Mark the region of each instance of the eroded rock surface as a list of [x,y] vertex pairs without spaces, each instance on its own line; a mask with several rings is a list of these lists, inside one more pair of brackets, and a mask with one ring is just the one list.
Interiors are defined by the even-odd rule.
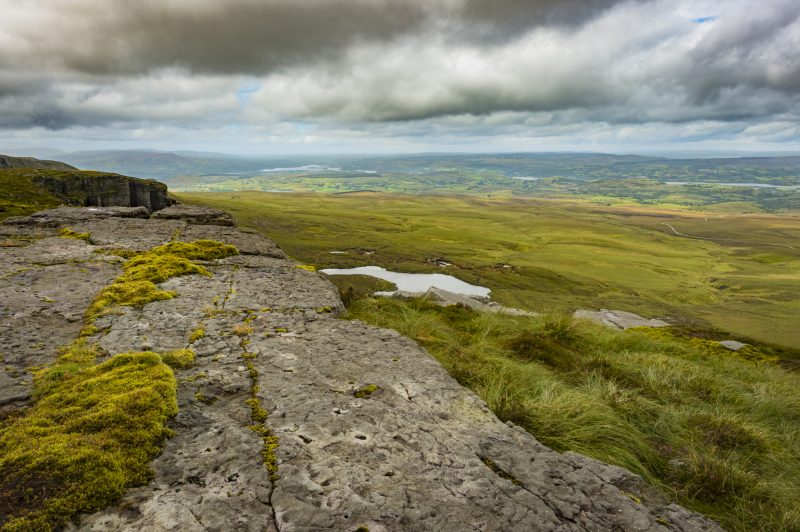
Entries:
[[[171,240],[218,239],[241,247],[241,255],[203,264],[214,274],[210,277],[194,275],[169,279],[161,287],[178,292],[175,299],[151,303],[141,309],[124,308],[95,322],[101,331],[94,339],[109,354],[135,350],[163,351],[190,346],[198,354],[194,368],[178,371],[180,412],[171,424],[176,433],[153,463],[155,478],[150,484],[132,489],[112,507],[82,518],[72,529],[149,531],[276,530],[284,531],[355,530],[362,526],[375,531],[554,530],[720,530],[713,522],[669,502],[630,472],[575,454],[553,452],[520,428],[500,422],[477,396],[454,381],[428,353],[398,333],[336,318],[343,309],[335,288],[318,275],[299,268],[265,237],[223,226],[191,224],[191,219],[131,219],[90,217],[84,219],[65,222],[76,231],[91,232],[92,243],[53,237],[59,228],[36,226],[37,240],[25,240],[19,233],[20,225],[0,227],[0,233],[18,242],[19,246],[0,248],[0,343],[4,357],[0,374],[0,395],[5,393],[7,407],[23,403],[30,383],[25,367],[51,362],[58,346],[74,338],[90,298],[120,272],[122,258],[97,252],[120,247],[139,251]],[[279,440],[277,480],[271,480],[261,455],[262,438],[251,430],[251,410],[245,403],[255,391],[270,414],[266,423]]]

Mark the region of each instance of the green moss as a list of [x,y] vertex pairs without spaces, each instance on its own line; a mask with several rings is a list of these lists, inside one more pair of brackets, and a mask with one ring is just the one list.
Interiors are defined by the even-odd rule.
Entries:
[[239,253],[236,247],[231,245],[223,244],[217,241],[205,239],[201,239],[190,243],[184,242],[171,242],[152,249],[149,253],[156,255],[173,255],[190,260],[209,260],[220,259],[235,255]]
[[174,292],[161,290],[155,285],[173,277],[192,274],[211,275],[204,267],[194,263],[192,260],[210,260],[237,254],[238,250],[233,246],[210,240],[200,240],[190,243],[172,242],[136,255],[125,263],[122,274],[109,286],[102,290],[92,303],[86,313],[86,322],[91,323],[111,306],[130,306],[139,307],[154,301],[170,299],[176,296]]
[[260,452],[261,457],[270,479],[273,482],[279,480],[276,450],[279,446],[279,440],[276,436],[272,434],[270,427],[266,424],[269,414],[263,407],[261,400],[257,395],[259,389],[258,382],[259,372],[251,360],[257,356],[247,352],[244,344],[242,358],[246,359],[246,365],[251,382],[250,391],[251,397],[244,402],[250,407],[251,413],[251,419],[255,423],[248,428],[256,433],[262,438],[263,446]]
[[122,282],[129,282],[145,280],[155,283],[161,283],[173,277],[192,274],[198,274],[206,276],[210,276],[209,272],[203,267],[192,262],[188,259],[175,255],[147,253],[128,260],[124,267],[124,273],[118,280]]
[[316,272],[317,270],[315,266],[313,265],[303,264],[305,265],[297,265],[296,268],[304,270],[311,272]]
[[205,330],[201,324],[191,333],[188,339],[188,343],[192,344],[201,339],[205,336]]
[[194,364],[196,353],[191,349],[178,349],[161,354],[162,361],[173,369],[186,369],[191,368]]
[[258,423],[263,423],[267,420],[268,416],[268,412],[263,408],[259,399],[255,397],[252,397],[244,402],[250,407],[251,411],[251,419]]
[[99,365],[89,366],[96,352],[79,342],[62,355],[58,363],[38,376],[36,382],[37,398],[33,407],[0,433],[0,527],[4,530],[47,530],[60,526],[74,513],[96,511],[119,497],[129,487],[147,482],[151,476],[149,462],[157,453],[161,443],[170,433],[163,423],[177,412],[175,381],[172,372],[157,354],[148,352],[120,354]]
[[91,323],[111,306],[127,306],[140,307],[151,302],[172,299],[177,295],[174,291],[164,291],[157,288],[155,284],[149,281],[131,281],[127,282],[115,282],[101,291],[88,308],[85,317],[86,321]]
[[195,399],[200,402],[209,405],[214,403],[217,399],[216,397],[211,396],[207,396],[200,392],[196,392],[195,395]]
[[367,384],[354,392],[354,396],[358,398],[368,398],[379,389],[379,386],[372,384]]
[[276,328],[275,331],[277,333],[287,333],[288,331],[288,329],[283,327],[278,327],[280,328]]
[[89,233],[78,233],[67,227],[60,230],[59,235],[62,238],[74,239],[78,240],[82,240],[88,243],[92,242]]

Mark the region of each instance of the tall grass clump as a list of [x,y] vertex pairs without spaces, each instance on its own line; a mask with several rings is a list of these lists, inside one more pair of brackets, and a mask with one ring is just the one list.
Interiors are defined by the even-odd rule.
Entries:
[[422,299],[408,300],[361,298],[349,305],[348,317],[395,330],[414,339],[429,350],[457,380],[480,395],[500,419],[521,425],[545,444],[559,451],[575,451],[634,471],[676,501],[708,516],[730,530],[800,530],[800,376],[755,353],[741,357],[709,341],[698,341],[667,330],[637,329],[617,331],[562,315],[519,317],[476,312],[462,307],[437,307]]

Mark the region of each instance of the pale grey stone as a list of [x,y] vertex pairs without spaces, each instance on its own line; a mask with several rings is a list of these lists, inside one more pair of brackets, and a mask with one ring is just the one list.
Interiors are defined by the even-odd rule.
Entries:
[[[693,530],[720,530],[716,524],[671,502],[631,472],[576,454],[555,452],[515,425],[501,422],[475,394],[458,384],[425,350],[398,333],[336,318],[343,308],[334,287],[317,274],[296,267],[267,238],[218,226],[191,226],[182,220],[90,219],[69,223],[91,230],[95,244],[139,250],[173,239],[215,238],[248,246],[251,253],[204,263],[212,275],[172,278],[161,286],[177,293],[174,299],[151,303],[140,309],[123,308],[96,321],[101,330],[94,338],[108,355],[145,348],[160,351],[190,347],[198,353],[193,369],[177,370],[179,413],[169,424],[175,433],[152,464],[156,476],[148,485],[134,488],[111,506],[66,527],[73,530],[114,531],[287,531],[354,530],[363,525],[371,531]],[[25,367],[52,362],[58,346],[68,343],[81,327],[79,317],[94,295],[121,271],[119,258],[94,252],[96,246],[63,239],[44,239],[22,248],[0,248],[4,269],[0,275],[0,338],[8,377],[0,378],[0,408],[15,408],[26,401],[31,383]],[[279,479],[271,482],[261,456],[263,441],[253,429],[249,405],[253,383],[268,415],[267,425],[278,438],[277,460]],[[356,392],[369,384],[378,387],[373,393],[357,398]],[[188,336],[200,326],[206,335],[191,344]],[[258,374],[252,382],[249,366]]]

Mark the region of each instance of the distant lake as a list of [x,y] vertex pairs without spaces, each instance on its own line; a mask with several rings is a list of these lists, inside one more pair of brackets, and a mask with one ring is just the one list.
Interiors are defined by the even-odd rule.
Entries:
[[310,165],[306,165],[294,167],[283,167],[269,168],[261,169],[260,172],[291,172],[314,171],[326,171],[341,172],[342,170],[341,168],[322,165],[316,165],[312,164]]
[[738,183],[716,182],[697,182],[675,181],[666,181],[665,183],[669,185],[713,185],[737,187],[760,188],[790,189],[800,188],[800,185],[786,186],[758,183]]
[[536,181],[540,179],[541,178],[536,177],[524,176],[511,176],[511,179],[521,180],[528,181]]
[[[470,284],[449,275],[441,274],[423,274],[392,272],[378,266],[365,266],[346,269],[324,269],[319,271],[328,275],[352,275],[357,274],[366,275],[392,282],[402,291],[423,293],[433,286],[450,292],[471,296],[489,297],[490,289]],[[378,295],[392,294],[390,292],[382,292]]]

